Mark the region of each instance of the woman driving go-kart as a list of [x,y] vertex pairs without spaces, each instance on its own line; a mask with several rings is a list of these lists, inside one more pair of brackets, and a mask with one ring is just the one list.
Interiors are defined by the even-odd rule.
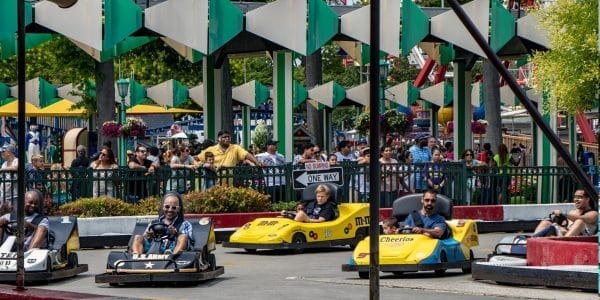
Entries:
[[163,198],[158,221],[149,224],[143,235],[135,235],[131,248],[133,254],[149,253],[160,254],[170,254],[177,255],[184,251],[190,250],[193,243],[193,235],[191,223],[184,219],[184,215],[181,197],[177,192],[169,192]]

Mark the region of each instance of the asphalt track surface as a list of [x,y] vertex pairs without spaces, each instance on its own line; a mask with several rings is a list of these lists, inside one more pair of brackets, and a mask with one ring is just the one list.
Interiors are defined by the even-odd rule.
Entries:
[[[217,263],[225,267],[225,274],[214,280],[191,286],[149,286],[111,287],[107,284],[95,284],[94,275],[103,272],[108,252],[120,249],[79,250],[79,262],[89,264],[89,271],[74,278],[37,287],[37,288],[93,294],[119,298],[164,299],[337,299],[369,299],[369,280],[359,279],[356,272],[341,272],[341,264],[346,263],[351,254],[350,248],[324,249],[311,250],[301,254],[287,254],[274,251],[260,251],[256,254],[249,254],[240,249],[223,248],[219,244],[216,251]],[[423,272],[404,275],[400,277],[381,272],[380,287],[380,299],[386,299],[540,299],[598,299],[597,294],[565,289],[554,289],[543,287],[520,287],[473,281],[469,275],[457,270],[449,270],[444,277],[437,277],[431,272]],[[493,247],[506,233],[480,234],[481,245],[474,249],[476,257],[482,258],[492,251]]]

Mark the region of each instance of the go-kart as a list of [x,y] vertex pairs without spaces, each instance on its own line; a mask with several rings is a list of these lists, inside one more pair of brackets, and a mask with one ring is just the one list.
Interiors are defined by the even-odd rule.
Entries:
[[[301,252],[306,248],[317,248],[349,245],[353,247],[368,234],[369,219],[368,204],[346,203],[338,205],[338,185],[327,183],[330,191],[329,200],[337,205],[337,212],[334,220],[318,223],[307,223],[295,221],[292,215],[272,218],[259,218],[242,226],[231,235],[229,242],[224,242],[222,247],[237,248],[242,248],[251,253],[259,249],[291,250],[297,253]],[[308,203],[316,200],[315,190],[318,185],[313,183],[302,191],[302,201]]]
[[[48,217],[50,229],[48,233],[48,245],[47,249],[31,249],[24,252],[25,281],[32,282],[48,282],[75,276],[88,270],[88,264],[78,264],[78,255],[73,251],[79,249],[79,240],[76,217],[68,216],[55,217]],[[0,247],[0,282],[16,282],[16,266],[17,262],[16,243],[16,221],[12,220],[7,224],[6,231],[7,237]]]
[[[436,274],[441,275],[445,273],[447,269],[459,268],[466,272],[470,272],[474,255],[471,247],[478,246],[478,236],[476,224],[473,220],[461,220],[451,219],[453,206],[452,200],[443,195],[438,195],[434,211],[442,215],[447,221],[450,237],[443,239],[435,239],[422,234],[412,234],[410,228],[398,234],[380,235],[379,240],[379,255],[380,271],[385,272],[391,272],[397,275],[407,272],[428,271],[435,271]],[[360,278],[369,278],[369,246],[370,240],[368,236],[357,245],[348,264],[342,265],[342,271],[357,271]],[[402,221],[415,210],[421,209],[421,200],[422,194],[412,194],[401,197],[394,201],[393,208],[393,216]],[[399,228],[404,228],[401,222]]]
[[[216,278],[224,273],[224,267],[217,266],[215,256],[212,252],[216,249],[216,242],[214,230],[211,218],[206,217],[201,219],[187,220],[192,224],[193,238],[193,251],[184,251],[176,255],[170,254],[159,254],[159,248],[162,241],[168,237],[167,225],[154,222],[149,227],[154,233],[150,249],[145,254],[134,254],[129,251],[111,251],[108,256],[106,273],[96,275],[95,283],[109,283],[112,287],[121,284],[150,283],[196,283]],[[148,222],[137,222],[129,244],[130,249],[135,235],[142,235],[148,226]]]

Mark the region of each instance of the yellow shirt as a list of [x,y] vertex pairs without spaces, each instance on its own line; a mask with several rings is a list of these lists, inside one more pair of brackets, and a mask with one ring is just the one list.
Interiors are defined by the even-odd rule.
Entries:
[[205,159],[205,152],[212,152],[214,156],[215,160],[215,167],[232,167],[236,166],[239,162],[243,161],[248,152],[240,146],[236,144],[230,144],[228,148],[224,152],[221,147],[219,144],[212,146],[207,148],[201,152],[198,156],[200,162],[204,163]]

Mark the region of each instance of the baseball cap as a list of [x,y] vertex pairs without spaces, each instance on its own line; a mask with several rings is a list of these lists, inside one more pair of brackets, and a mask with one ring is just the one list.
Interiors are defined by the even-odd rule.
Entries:
[[270,140],[265,143],[266,146],[273,145],[277,145],[278,141],[274,140]]
[[366,139],[362,138],[361,140],[360,138],[357,144],[360,144],[358,145],[362,144],[366,144],[368,143]]

